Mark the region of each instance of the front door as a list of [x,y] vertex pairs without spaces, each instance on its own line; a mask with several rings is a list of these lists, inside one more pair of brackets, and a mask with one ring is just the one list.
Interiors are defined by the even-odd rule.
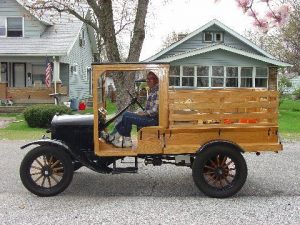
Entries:
[[14,87],[25,87],[26,82],[25,69],[25,63],[14,63],[13,66],[13,84]]

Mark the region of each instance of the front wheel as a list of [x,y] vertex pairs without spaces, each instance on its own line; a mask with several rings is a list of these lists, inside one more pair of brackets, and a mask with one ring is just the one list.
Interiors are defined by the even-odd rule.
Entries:
[[68,186],[72,180],[73,176],[73,166],[72,161],[69,155],[63,150],[56,147],[50,146],[40,146],[33,149],[27,153],[22,162],[20,168],[20,177],[23,184],[28,190],[34,194],[42,197],[53,196],[58,194],[65,190]]
[[238,192],[241,189],[245,182],[247,177],[247,166],[245,160],[239,151],[235,148],[223,145],[220,145],[209,147],[202,152],[197,155],[193,163],[192,172],[194,181],[197,187],[206,195],[211,197],[220,198],[224,198],[232,196]]

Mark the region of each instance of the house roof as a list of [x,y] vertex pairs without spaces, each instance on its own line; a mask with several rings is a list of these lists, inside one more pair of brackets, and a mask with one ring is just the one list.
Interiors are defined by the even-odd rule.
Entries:
[[143,61],[147,62],[156,60],[156,59],[169,51],[174,48],[188,40],[198,34],[210,27],[214,25],[216,25],[223,29],[233,36],[237,38],[241,41],[250,46],[259,52],[263,55],[269,58],[275,59],[275,57],[271,55],[250,41],[244,37],[225,25],[219,21],[215,19],[214,19],[188,35],[184,38],[168,47],[164,49],[156,54],[145,60]]
[[32,13],[24,6],[24,2],[21,0],[16,0],[17,4],[18,3],[27,11],[33,16],[41,22],[45,24],[46,25],[53,25],[53,23],[48,20],[47,17],[40,17]]
[[[40,37],[17,37],[1,38],[0,45],[0,56],[63,56],[67,55],[73,47],[82,28],[84,24],[83,22],[73,16],[66,13],[61,13],[60,17],[58,21],[52,25],[47,25],[45,30]],[[92,41],[92,46],[93,52],[96,52],[95,41]],[[17,2],[21,5],[20,1]],[[93,32],[89,32],[90,35]],[[92,39],[94,37],[89,37]],[[38,18],[40,21],[42,20]],[[26,35],[26,29],[25,32]]]
[[274,65],[282,67],[288,67],[293,65],[286,63],[267,57],[255,54],[248,52],[235,48],[222,44],[217,44],[215,45],[214,45],[194,50],[179,54],[158,60],[153,60],[156,62],[170,62],[197,55],[213,51],[219,50],[223,50],[237,54],[247,57],[265,62]]

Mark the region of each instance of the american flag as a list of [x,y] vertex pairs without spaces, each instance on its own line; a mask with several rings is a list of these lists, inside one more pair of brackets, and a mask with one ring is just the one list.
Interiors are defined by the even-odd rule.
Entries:
[[45,74],[45,83],[46,87],[49,87],[47,88],[51,87],[51,81],[52,69],[51,62],[48,61],[47,64]]

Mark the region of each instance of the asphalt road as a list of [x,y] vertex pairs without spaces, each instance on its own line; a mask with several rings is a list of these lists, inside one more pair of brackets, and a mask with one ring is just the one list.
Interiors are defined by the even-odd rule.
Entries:
[[72,183],[64,192],[57,196],[46,198],[38,197],[28,192],[23,186],[19,177],[19,165],[27,150],[20,150],[19,147],[26,142],[0,141],[0,224],[82,224],[244,224],[300,224],[300,142],[284,143],[285,151],[278,154],[272,153],[266,153],[259,156],[252,154],[245,155],[248,166],[248,178],[242,190],[234,197],[226,199],[214,199],[204,196],[196,187],[193,182],[190,169],[166,165],[160,167],[144,166],[142,162],[138,174],[105,175],[95,173],[83,167],[75,173]]

